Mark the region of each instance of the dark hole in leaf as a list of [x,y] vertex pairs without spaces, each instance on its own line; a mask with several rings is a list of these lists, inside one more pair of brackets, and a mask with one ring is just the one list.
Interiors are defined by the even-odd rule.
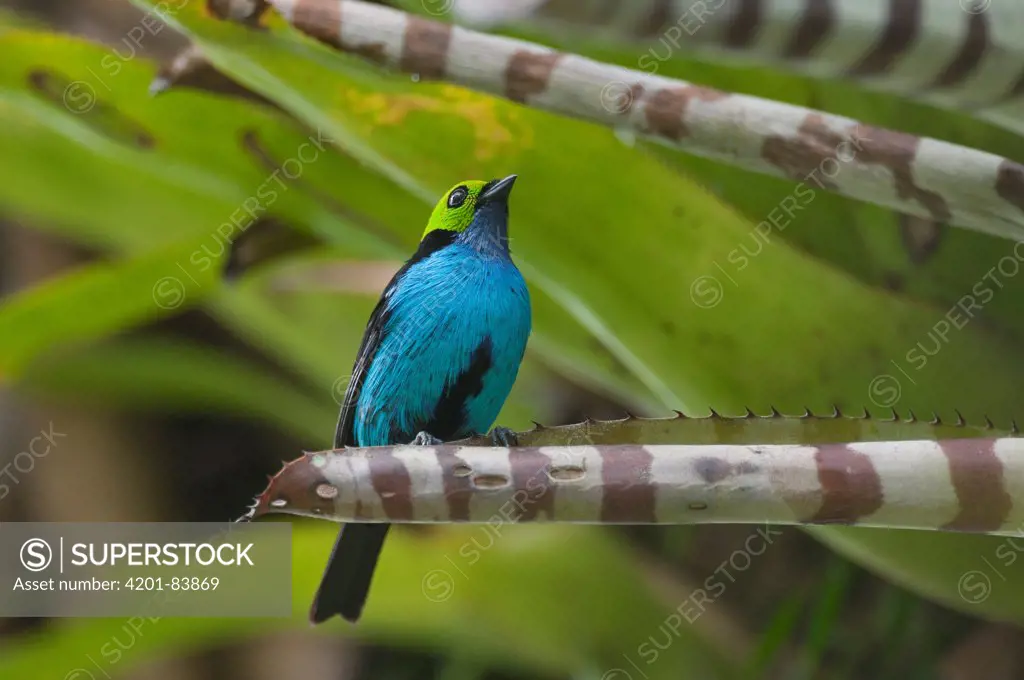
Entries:
[[491,475],[483,474],[472,478],[472,483],[476,488],[487,489],[497,489],[505,487],[510,484],[509,478],[503,475],[489,474]]
[[125,144],[144,149],[154,148],[156,144],[155,137],[140,124],[127,116],[112,105],[101,101],[95,85],[85,80],[71,80],[60,74],[40,67],[30,70],[27,80],[30,88],[71,114],[79,117],[99,132],[110,138]]

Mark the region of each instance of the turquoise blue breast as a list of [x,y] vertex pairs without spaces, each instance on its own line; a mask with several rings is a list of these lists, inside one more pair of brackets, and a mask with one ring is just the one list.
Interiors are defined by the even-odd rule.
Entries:
[[409,442],[422,430],[446,441],[490,430],[515,380],[531,328],[529,297],[524,280],[510,258],[483,256],[471,247],[454,243],[413,264],[388,294],[383,337],[369,365],[357,400],[353,436],[360,447]]

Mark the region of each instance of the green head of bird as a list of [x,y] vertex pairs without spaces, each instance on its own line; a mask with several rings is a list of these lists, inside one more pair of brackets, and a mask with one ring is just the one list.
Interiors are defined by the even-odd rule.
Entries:
[[434,208],[422,238],[427,239],[433,232],[435,238],[441,235],[452,240],[484,248],[488,246],[498,246],[507,252],[508,230],[508,199],[517,176],[511,175],[505,178],[488,181],[470,180],[458,183],[444,194]]

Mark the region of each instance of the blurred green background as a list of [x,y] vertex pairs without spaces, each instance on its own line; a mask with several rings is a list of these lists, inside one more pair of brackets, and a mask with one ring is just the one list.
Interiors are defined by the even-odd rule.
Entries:
[[[783,410],[941,413],[1006,426],[1021,410],[1024,277],[1003,274],[977,319],[939,339],[935,325],[1007,255],[1015,244],[817,192],[805,211],[767,238],[753,231],[794,185],[622,138],[613,132],[447,85],[414,82],[318,45],[273,19],[262,33],[215,21],[195,1],[175,18],[251,92],[222,78],[150,97],[149,82],[188,42],[125,0],[0,2],[0,446],[5,482],[0,521],[222,521],[237,517],[283,461],[330,444],[338,406],[367,316],[388,278],[415,247],[434,197],[460,179],[520,174],[511,208],[512,251],[531,284],[536,326],[519,380],[499,422],[517,429],[623,415]],[[1012,678],[1024,676],[1024,574],[1017,541],[899,531],[728,526],[620,528],[537,526],[399,528],[388,541],[362,622],[309,627],[304,617],[337,530],[331,523],[295,520],[294,616],[287,620],[160,620],[135,629],[125,620],[0,620],[0,678],[445,678],[562,678],[608,680],[675,678]],[[679,54],[660,74],[822,109],[1024,160],[1023,141],[1007,131],[843,82],[814,81],[768,68],[724,66]],[[48,426],[67,436],[47,456],[15,459]],[[240,278],[229,284],[220,275],[231,238],[245,240]],[[601,59],[635,67],[637,54],[606,46],[573,46]],[[964,589],[964,576],[981,573],[987,590]]]

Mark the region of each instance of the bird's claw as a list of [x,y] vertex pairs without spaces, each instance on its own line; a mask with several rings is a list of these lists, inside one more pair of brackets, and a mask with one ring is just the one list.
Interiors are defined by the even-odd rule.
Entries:
[[499,426],[492,429],[490,437],[494,446],[499,447],[514,447],[518,446],[518,438],[516,433],[512,430],[508,428]]
[[426,431],[419,432],[411,443],[411,445],[418,446],[435,446],[443,444],[442,440],[438,439]]

